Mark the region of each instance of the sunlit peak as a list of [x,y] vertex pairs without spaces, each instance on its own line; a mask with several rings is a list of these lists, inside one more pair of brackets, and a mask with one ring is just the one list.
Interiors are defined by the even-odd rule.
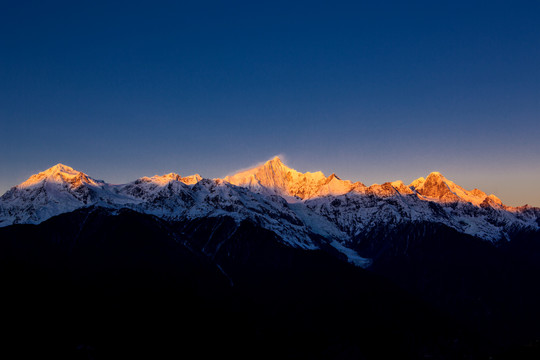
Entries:
[[59,163],[46,170],[43,172],[51,173],[66,172],[68,173],[77,172],[79,171],[76,171],[72,168],[66,165]]

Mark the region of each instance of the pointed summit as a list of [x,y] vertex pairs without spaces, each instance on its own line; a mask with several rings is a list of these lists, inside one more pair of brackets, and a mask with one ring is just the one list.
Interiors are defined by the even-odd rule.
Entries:
[[431,172],[427,177],[424,182],[415,189],[418,193],[424,196],[436,199],[443,202],[455,202],[460,200],[459,196],[451,190],[456,188],[456,186],[453,182],[449,181],[439,172]]
[[440,173],[441,172],[435,171],[429,174],[426,179],[426,182],[430,181],[433,182],[444,182],[448,180]]
[[29,179],[17,186],[17,188],[27,188],[37,186],[45,183],[68,184],[77,187],[83,184],[88,184],[98,186],[97,182],[84,173],[76,170],[64,164],[59,163],[39,173],[32,175]]
[[276,172],[293,170],[285,165],[282,161],[278,156],[276,156],[271,159],[267,161],[258,168],[262,168],[271,169]]
[[278,157],[280,156],[276,156],[266,162],[267,163],[279,164],[283,165],[283,164],[282,160]]
[[401,194],[411,194],[414,192],[409,188],[411,187],[406,186],[401,180],[397,180],[390,183],[393,188]]
[[262,168],[272,169],[277,172],[285,170],[285,171],[289,170],[293,170],[292,169],[286,166],[277,155],[275,157],[265,162],[262,166]]
[[37,174],[33,175],[26,181],[12,188],[0,198],[0,212],[3,207],[9,223],[31,223],[35,224],[56,215],[74,210],[103,200],[109,203],[115,196],[106,189],[107,185],[103,182],[95,180],[83,173],[63,164],[59,163]]
[[496,196],[492,194],[490,195],[485,197],[484,201],[482,202],[481,206],[488,206],[494,208],[506,208],[505,206],[500,199]]
[[409,187],[415,189],[419,187],[425,182],[425,178],[424,177],[420,177],[409,184]]
[[68,166],[61,163],[59,163],[44,171],[46,172],[55,173],[64,172],[68,173],[75,172],[79,172],[77,171],[76,171],[72,168]]
[[245,171],[242,171],[234,175],[225,177],[223,180],[235,185],[246,187],[256,191],[273,193],[287,197],[293,197],[303,199],[310,198],[317,195],[342,194],[349,192],[352,188],[352,184],[348,181],[343,181],[333,174],[327,178],[321,171],[302,173],[288,167],[276,156],[263,164]]
[[231,176],[226,176],[223,180],[238,186],[243,186],[255,189],[258,189],[262,187],[270,189],[284,189],[286,186],[286,180],[287,174],[292,172],[297,173],[296,171],[285,166],[277,156],[262,164],[244,171],[239,172]]
[[449,180],[439,172],[433,172],[428,175],[426,179],[420,178],[414,181],[410,186],[414,187],[415,191],[419,194],[429,199],[433,199],[442,202],[469,202],[475,205],[479,205],[483,203],[486,198],[486,195],[483,191],[476,189],[469,191]]

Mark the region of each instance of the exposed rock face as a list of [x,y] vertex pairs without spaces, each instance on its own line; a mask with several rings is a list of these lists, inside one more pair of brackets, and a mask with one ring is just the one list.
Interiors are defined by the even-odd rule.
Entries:
[[417,193],[426,197],[427,198],[436,200],[443,203],[460,202],[469,202],[475,205],[480,205],[486,197],[485,193],[477,189],[475,189],[468,191],[451,181],[447,179],[439,172],[431,172],[426,179],[420,178],[412,182],[410,185]]

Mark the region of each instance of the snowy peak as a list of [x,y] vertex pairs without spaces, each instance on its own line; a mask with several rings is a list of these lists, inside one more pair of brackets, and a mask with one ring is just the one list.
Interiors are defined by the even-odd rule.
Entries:
[[140,182],[143,182],[154,183],[158,185],[164,185],[170,182],[171,181],[180,181],[181,178],[179,174],[173,173],[168,173],[170,174],[160,175],[155,175],[151,177],[146,177],[146,176],[139,179]]
[[141,183],[143,182],[150,183],[160,186],[164,186],[173,181],[177,181],[182,182],[188,185],[192,185],[195,184],[203,178],[198,174],[192,175],[185,177],[181,177],[179,174],[173,173],[162,175],[155,175],[151,177],[143,177],[137,180]]
[[498,197],[492,194],[490,195],[485,197],[484,201],[482,202],[481,206],[486,207],[490,207],[494,208],[505,209],[507,208]]
[[409,186],[412,189],[416,189],[423,185],[425,183],[425,179],[424,177],[420,177],[412,182]]
[[490,195],[489,200],[487,195],[482,191],[478,189],[474,189],[469,191],[449,180],[439,172],[431,172],[426,179],[420,178],[412,182],[410,185],[417,193],[428,200],[433,200],[444,203],[459,202],[468,202],[479,207],[481,204],[488,205],[494,204],[498,206],[502,206],[502,202],[494,195]]
[[59,163],[46,170],[43,172],[52,173],[63,173],[61,172],[68,173],[72,173],[79,172],[66,165]]
[[84,173],[76,170],[60,163],[42,172],[31,176],[29,179],[17,186],[18,189],[30,188],[42,185],[46,183],[51,184],[66,184],[73,188],[77,188],[86,185],[99,186],[99,183]]
[[196,174],[185,177],[183,177],[179,180],[182,182],[188,185],[193,185],[197,183],[202,180],[202,178],[199,174]]
[[270,167],[283,167],[287,168],[279,157],[280,156],[276,156],[266,162],[263,166]]
[[368,187],[364,191],[365,193],[381,197],[387,197],[399,195],[406,195],[414,193],[410,188],[405,185],[401,180],[397,180],[399,181],[388,182],[381,184],[374,184]]
[[352,190],[353,186],[350,181],[343,181],[334,174],[327,177],[320,171],[302,173],[288,167],[277,156],[262,165],[240,172],[234,175],[225,177],[224,180],[234,185],[246,187],[256,191],[262,192],[269,191],[287,197],[292,197],[302,199],[310,198],[315,196],[334,195],[340,195],[348,192]]
[[297,177],[299,173],[294,170],[289,168],[283,164],[279,157],[275,157],[263,164],[247,170],[239,172],[231,176],[226,176],[223,180],[237,186],[247,187],[256,190],[263,190],[265,189],[272,190],[283,195],[295,195],[288,193],[288,183],[293,177]]
[[353,190],[356,185],[347,180],[343,180],[333,173],[326,179],[323,185],[318,188],[315,195],[317,196],[336,195],[340,195],[345,194]]
[[279,158],[275,157],[261,165],[238,173],[231,176],[227,176],[223,180],[235,185],[252,187],[261,186],[272,189],[281,189],[286,187],[287,177],[297,172],[296,171],[285,166]]
[[451,190],[457,186],[452,182],[448,181],[441,173],[437,172],[431,172],[427,177],[423,183],[419,184],[415,189],[418,193],[426,197],[432,198],[438,200],[442,202],[454,202],[459,201],[459,197]]
[[403,195],[408,194],[413,194],[413,192],[410,187],[406,186],[401,180],[397,180],[390,183],[394,189],[398,192]]
[[0,222],[4,225],[23,223],[37,223],[56,215],[74,210],[105,199],[104,196],[109,198],[105,183],[91,178],[84,173],[62,164],[58,164],[33,176],[24,182],[12,188],[0,198]]

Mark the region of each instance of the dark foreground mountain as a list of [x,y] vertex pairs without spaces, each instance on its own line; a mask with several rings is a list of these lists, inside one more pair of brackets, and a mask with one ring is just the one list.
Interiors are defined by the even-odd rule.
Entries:
[[228,216],[170,222],[134,211],[91,207],[54,217],[38,225],[15,225],[0,229],[0,252],[4,329],[1,351],[13,358],[41,357],[94,359],[138,357],[169,358],[212,358],[371,359],[402,358],[467,359],[510,358],[533,356],[538,354],[538,292],[538,235],[530,234],[499,248],[475,238],[467,238],[450,228],[403,229],[384,238],[372,237],[365,253],[377,259],[371,268],[366,270],[348,263],[331,247],[308,251],[288,246],[274,233],[249,220],[238,222]]

